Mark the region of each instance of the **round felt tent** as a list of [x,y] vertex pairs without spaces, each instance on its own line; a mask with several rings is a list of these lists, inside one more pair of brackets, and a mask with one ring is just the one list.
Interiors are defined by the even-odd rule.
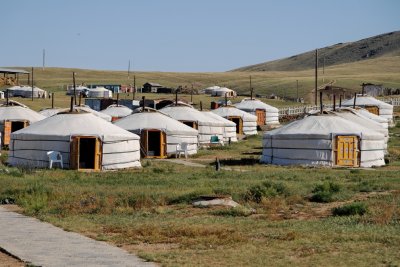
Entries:
[[235,123],[220,116],[210,111],[203,111],[204,114],[217,120],[221,121],[224,125],[224,133],[223,137],[224,142],[237,142],[236,128],[236,124]]
[[[31,98],[32,96],[32,87],[30,86],[20,85],[22,86],[17,85],[19,86],[13,86],[7,89],[9,94],[9,97],[18,97]],[[33,92],[33,97],[36,98],[40,98],[48,96],[46,91],[35,86],[34,85]]]
[[42,115],[26,107],[18,106],[0,106],[0,128],[2,140],[2,145],[8,145],[10,141],[10,134],[18,130],[26,127],[38,121],[45,119],[45,116]]
[[[393,125],[393,106],[389,104],[379,100],[373,97],[364,95],[365,96],[360,96],[362,95],[356,97],[356,101],[355,106],[357,107],[361,107],[369,111],[369,112],[379,116],[388,120],[389,125]],[[342,102],[342,106],[354,106],[354,97],[351,99],[345,100]]]
[[381,133],[384,135],[385,145],[385,149],[387,149],[387,143],[389,139],[389,133],[388,128],[384,128],[381,123],[375,121],[363,115],[356,110],[351,108],[339,108],[341,109],[337,109],[334,113],[338,116],[346,119],[350,121],[351,122],[356,123],[367,128]]
[[196,154],[197,152],[198,136],[198,131],[162,113],[155,111],[143,112],[133,114],[114,122],[114,124],[124,129],[139,135],[141,138],[142,156],[149,157],[163,158],[168,155],[176,153],[177,144],[187,143],[187,151],[189,155]]
[[221,88],[217,88],[212,91],[211,96],[232,97],[236,97],[237,95],[237,94],[234,90],[224,87],[219,87]]
[[357,167],[364,167],[381,166],[385,164],[384,159],[385,143],[383,134],[369,129],[340,117],[334,114],[320,114],[309,116],[301,120],[295,121],[280,128],[263,133],[263,150],[261,160],[264,163],[282,165],[309,165],[332,166]]
[[49,160],[47,154],[50,151],[56,151],[61,152],[64,168],[83,170],[107,170],[136,167],[140,167],[140,151],[139,136],[113,125],[90,113],[75,110],[72,112],[57,114],[11,134],[10,149],[8,163],[13,166],[27,166],[40,168],[49,166]]
[[212,87],[205,88],[204,91],[205,94],[212,94],[214,90],[221,88],[220,86],[210,86]]
[[113,121],[114,121],[127,116],[133,113],[133,111],[129,108],[125,106],[121,105],[114,105],[116,104],[108,106],[106,109],[99,111],[102,113],[111,116],[112,120]]
[[223,140],[224,130],[224,124],[221,122],[205,115],[201,112],[189,106],[176,106],[172,105],[159,110],[163,113],[193,128],[198,130],[198,139],[200,145],[206,145],[210,144],[212,136],[217,136],[219,140]]
[[229,106],[223,106],[225,107],[220,107],[217,109],[212,110],[212,112],[222,117],[234,122],[236,125],[236,133],[238,134],[251,135],[256,135],[257,133],[257,118],[256,116],[236,108],[237,107]]
[[89,89],[88,93],[88,97],[91,98],[112,98],[112,91],[107,89],[103,87],[95,87],[97,88],[93,88]]
[[[112,118],[110,115],[96,111],[87,106],[74,106],[74,109],[80,111],[91,113],[96,116],[101,118],[106,121],[111,122]],[[40,111],[39,112],[39,113],[46,117],[49,117],[55,115],[59,113],[63,113],[68,112],[69,109],[67,108],[47,108]]]
[[257,125],[260,126],[266,125],[273,126],[278,126],[280,125],[279,120],[279,110],[276,108],[256,99],[244,99],[240,102],[235,104],[234,106],[239,109],[243,111],[247,112],[253,115],[257,116]]

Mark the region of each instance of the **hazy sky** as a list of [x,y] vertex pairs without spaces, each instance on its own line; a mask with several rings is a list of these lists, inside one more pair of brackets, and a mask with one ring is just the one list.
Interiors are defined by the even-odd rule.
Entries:
[[20,0],[16,1],[0,0],[1,5],[0,20],[1,29],[0,66],[42,66],[42,50],[46,50],[46,66],[59,67],[69,67],[111,70],[126,70],[131,60],[131,70],[150,71],[207,72],[224,71],[243,66],[281,58],[341,42],[353,41],[391,31],[400,30],[400,0],[212,0]]

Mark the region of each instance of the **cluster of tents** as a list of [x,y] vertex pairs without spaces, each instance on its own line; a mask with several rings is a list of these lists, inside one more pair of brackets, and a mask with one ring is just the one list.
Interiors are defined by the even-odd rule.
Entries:
[[[187,104],[173,104],[158,110],[143,107],[133,110],[121,105],[112,105],[98,113],[86,106],[74,106],[68,109],[44,109],[38,113],[24,106],[10,105],[0,107],[0,128],[2,135],[2,144],[9,146],[8,164],[15,166],[25,166],[43,168],[49,165],[48,151],[60,152],[64,167],[71,169],[107,170],[136,167],[140,167],[140,158],[164,158],[178,154],[177,148],[184,144],[188,155],[196,154],[199,148],[213,145],[217,139],[219,145],[238,141],[243,136],[257,135],[257,127],[263,124],[277,129],[264,132],[262,144],[263,148],[261,162],[270,164],[289,165],[294,164],[309,165],[367,167],[384,165],[384,156],[387,150],[388,134],[388,126],[392,121],[393,107],[378,100],[366,96],[358,97],[360,106],[356,108],[348,107],[311,114],[303,119],[295,121],[279,128],[279,110],[255,99],[245,99],[235,105],[223,106],[211,111],[200,111]],[[353,106],[355,101],[343,102],[342,106]]]

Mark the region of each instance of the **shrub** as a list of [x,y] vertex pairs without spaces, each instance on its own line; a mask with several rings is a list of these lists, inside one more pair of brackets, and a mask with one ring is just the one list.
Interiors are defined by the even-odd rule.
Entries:
[[367,208],[365,204],[361,202],[353,202],[355,203],[348,204],[338,207],[332,209],[332,214],[335,216],[345,216],[358,215],[362,215],[366,213],[367,212]]
[[255,210],[243,207],[234,207],[236,208],[225,209],[211,212],[211,214],[218,216],[235,217],[245,217],[250,216],[250,215],[255,213]]
[[274,197],[280,195],[288,196],[291,194],[290,193],[287,187],[282,183],[274,183],[270,181],[265,181],[260,185],[256,185],[249,188],[246,192],[244,198],[247,201],[252,201],[257,203],[261,202],[263,198]]
[[323,203],[332,202],[334,199],[333,195],[341,191],[340,185],[337,184],[332,182],[328,182],[330,183],[325,183],[316,185],[312,191],[312,196],[311,194],[310,201]]

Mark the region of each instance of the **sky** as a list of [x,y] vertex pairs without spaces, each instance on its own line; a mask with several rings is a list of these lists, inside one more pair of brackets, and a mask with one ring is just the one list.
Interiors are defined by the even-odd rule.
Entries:
[[31,66],[40,68],[43,63],[43,50],[45,50],[45,67],[64,67],[105,70],[127,70],[129,64],[131,71],[196,72],[222,72],[240,67],[278,59],[342,42],[354,41],[384,33],[400,30],[400,0],[394,0],[20,0],[16,1],[0,0],[1,13],[0,18],[1,31],[0,66],[5,67]]

